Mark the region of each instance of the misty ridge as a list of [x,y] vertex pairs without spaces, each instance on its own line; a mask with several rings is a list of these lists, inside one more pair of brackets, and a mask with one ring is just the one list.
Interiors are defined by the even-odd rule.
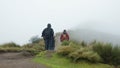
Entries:
[[102,32],[93,30],[91,29],[71,29],[73,30],[68,30],[69,36],[70,34],[70,39],[78,42],[83,41],[87,42],[88,43],[92,42],[96,40],[98,42],[110,43],[114,45],[119,45],[120,43],[120,36],[114,35],[107,33]]

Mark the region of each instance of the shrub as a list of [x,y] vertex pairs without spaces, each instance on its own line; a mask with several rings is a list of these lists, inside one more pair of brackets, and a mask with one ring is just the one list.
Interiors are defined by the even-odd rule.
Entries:
[[12,42],[10,43],[6,43],[1,45],[0,47],[0,51],[1,53],[6,52],[20,52],[21,51],[21,47],[18,45]]
[[6,47],[4,48],[9,47],[21,47],[13,42],[9,42],[11,43],[6,43],[1,45],[1,47]]
[[25,48],[32,48],[33,45],[28,43],[28,44],[23,45],[22,47]]
[[45,46],[44,40],[42,39],[41,39],[38,44],[41,46]]
[[1,53],[6,52],[20,52],[21,50],[21,48],[15,47],[7,47],[5,48],[0,48],[0,51]]
[[40,45],[36,43],[32,44],[27,44],[22,47],[23,51],[26,51],[32,54],[33,55],[35,55],[44,50],[44,49],[45,48]]
[[[102,61],[101,57],[96,53],[98,52],[95,52],[89,47],[87,45],[84,41],[80,43],[78,43],[74,41],[69,41],[69,45],[67,41],[67,46],[61,46],[57,51],[58,54],[61,55],[65,57],[70,57],[68,58],[72,59],[72,61],[76,62],[82,60],[86,60],[92,62],[101,62]],[[66,45],[66,40],[65,43]]]
[[69,53],[69,57],[75,62],[77,62],[81,60],[86,60],[92,62],[98,62],[102,61],[99,55],[91,50],[90,50],[87,48],[80,48],[80,49],[76,51],[71,53],[70,55]]
[[70,46],[61,46],[59,49],[58,47],[57,54],[64,56],[68,55],[69,54],[74,51],[76,50],[72,47]]
[[69,45],[70,46],[73,48],[77,49],[76,50],[82,47],[83,46],[75,42],[70,42]]
[[43,46],[39,44],[34,44],[32,48],[39,51],[43,51],[44,50],[44,46]]
[[112,45],[110,44],[97,43],[93,46],[93,50],[97,52],[102,58],[104,61],[104,63],[109,63],[111,61],[112,57],[111,50],[112,52]]
[[87,46],[87,43],[84,41],[83,40],[80,44],[84,47]]
[[36,55],[36,57],[40,57],[45,56],[45,55],[47,52],[48,51],[44,51],[40,52],[40,53]]
[[103,59],[104,63],[111,64],[116,65],[114,66],[120,65],[120,47],[116,46],[111,46],[113,45],[108,43],[106,44],[100,43],[96,43],[95,45],[94,43],[93,50],[98,53],[101,57]]
[[44,51],[45,46],[44,41],[43,39],[40,39],[39,43],[32,43],[26,44],[22,46],[24,52],[25,51],[29,52],[33,55],[35,55],[42,51]]
[[42,41],[39,41],[39,43],[32,43],[26,44],[21,47],[25,48],[32,48],[38,51],[43,51],[45,47],[44,40],[40,40]]
[[64,40],[66,41],[63,41],[61,45],[64,46],[65,46],[69,45],[70,41]]
[[120,65],[120,47],[119,46],[115,46],[115,48],[114,46],[111,53],[112,55],[112,59],[111,60],[113,65],[117,66]]
[[32,55],[35,55],[39,53],[41,51],[36,50],[33,48],[22,48],[21,52],[22,51],[24,52],[28,52]]

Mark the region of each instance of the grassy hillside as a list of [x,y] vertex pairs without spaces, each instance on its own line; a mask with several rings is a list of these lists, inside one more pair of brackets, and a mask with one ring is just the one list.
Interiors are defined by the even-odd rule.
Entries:
[[97,41],[92,42],[89,44],[88,44],[83,41],[79,43],[78,43],[74,41],[64,41],[58,49],[53,53],[50,52],[52,51],[44,51],[38,54],[33,60],[36,62],[45,64],[51,67],[52,68],[120,68],[120,47],[118,46],[113,46],[113,45],[109,43],[95,42]]
[[42,51],[44,51],[44,43],[42,39],[40,42],[36,43],[29,43],[22,46],[18,45],[17,44],[12,42],[3,44],[0,45],[0,53],[11,52],[29,52],[33,55],[35,55]]
[[86,61],[82,61],[78,63],[75,63],[71,62],[71,60],[67,58],[56,55],[58,54],[53,53],[52,56],[53,57],[46,57],[44,53],[46,52],[44,52],[39,54],[32,60],[38,63],[41,63],[46,65],[50,67],[51,68],[114,68],[111,66],[106,64],[96,63],[90,63]]

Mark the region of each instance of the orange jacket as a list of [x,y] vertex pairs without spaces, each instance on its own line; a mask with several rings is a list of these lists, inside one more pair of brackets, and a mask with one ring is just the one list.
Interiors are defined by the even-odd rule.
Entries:
[[69,41],[69,36],[66,32],[66,34],[61,34],[60,40],[61,42],[65,40]]

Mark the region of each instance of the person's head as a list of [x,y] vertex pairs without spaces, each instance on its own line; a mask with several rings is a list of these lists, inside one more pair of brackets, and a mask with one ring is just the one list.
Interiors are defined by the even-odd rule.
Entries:
[[51,28],[51,24],[47,24],[47,28]]
[[65,35],[67,33],[65,29],[63,32]]

